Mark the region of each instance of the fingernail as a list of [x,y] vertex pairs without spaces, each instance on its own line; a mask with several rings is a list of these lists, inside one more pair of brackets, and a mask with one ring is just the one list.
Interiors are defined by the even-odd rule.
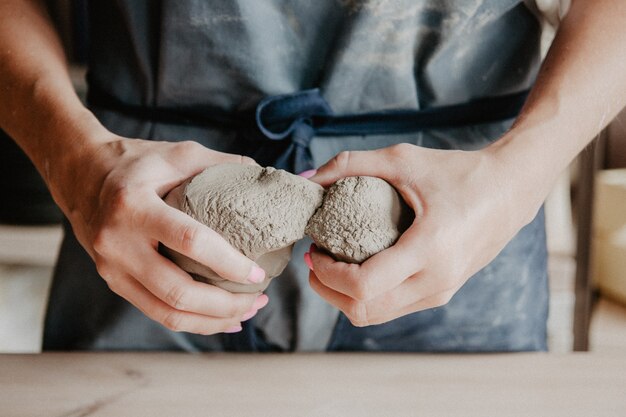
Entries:
[[304,255],[304,261],[305,263],[309,268],[312,272],[314,270],[313,267],[311,257],[309,252],[306,252]]
[[315,169],[309,169],[311,170],[307,170],[300,173],[298,175],[307,179],[312,177],[313,176],[317,173],[317,170]]
[[310,245],[309,252],[313,252],[317,250],[318,249],[316,245],[314,244],[316,243],[313,243]]
[[225,330],[224,333],[236,333],[241,331],[242,330],[242,326],[241,325],[237,325]]
[[261,294],[254,302],[251,308],[251,309],[258,310],[264,307],[268,304],[269,300],[268,296],[264,294]]
[[265,271],[257,265],[254,265],[251,270],[248,277],[248,281],[252,283],[260,283],[264,281],[265,277]]
[[246,313],[242,316],[241,321],[245,321],[250,319],[256,315],[258,311],[259,310],[253,309],[252,309]]

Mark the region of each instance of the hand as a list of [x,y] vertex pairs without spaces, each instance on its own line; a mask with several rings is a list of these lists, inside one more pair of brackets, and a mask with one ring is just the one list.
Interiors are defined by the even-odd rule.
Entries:
[[188,274],[157,252],[159,242],[172,249],[210,267],[224,278],[241,283],[254,283],[264,280],[264,272],[252,261],[231,246],[218,234],[180,211],[165,204],[162,197],[179,184],[208,166],[220,163],[235,163],[254,164],[253,159],[212,151],[195,142],[170,143],[113,137],[87,150],[78,158],[72,159],[51,189],[71,223],[76,236],[95,262],[98,271],[112,290],[129,301],[149,317],[172,330],[206,334],[241,331],[240,322],[251,317],[268,302],[267,295],[251,294],[233,294],[214,286],[194,281]]
[[446,304],[469,278],[492,260],[525,224],[531,221],[542,203],[540,198],[519,199],[517,195],[519,179],[507,172],[508,167],[488,149],[471,152],[427,149],[408,144],[402,144],[379,150],[343,152],[320,168],[312,180],[326,187],[342,177],[363,175],[382,178],[395,187],[416,214],[415,222],[407,229],[394,246],[375,255],[360,265],[338,262],[315,248],[305,258],[311,263],[310,284],[317,293],[344,313],[355,326],[363,326],[383,323],[414,312]]

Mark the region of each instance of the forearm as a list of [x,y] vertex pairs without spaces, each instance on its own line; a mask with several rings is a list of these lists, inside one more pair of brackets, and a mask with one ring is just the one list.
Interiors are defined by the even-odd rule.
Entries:
[[49,185],[55,182],[55,176],[63,175],[56,167],[65,166],[66,158],[75,157],[86,147],[95,145],[99,137],[105,138],[107,132],[96,119],[81,103],[74,91],[69,77],[65,57],[58,37],[42,5],[33,1],[1,1],[0,6],[0,83],[2,90],[0,101],[0,125],[26,152]]
[[575,0],[560,27],[525,106],[513,128],[491,148],[507,166],[514,171],[513,175],[527,181],[527,189],[522,185],[520,191],[541,200],[547,195],[554,180],[571,161],[626,104],[626,7],[626,3],[621,0],[599,0],[595,1]]

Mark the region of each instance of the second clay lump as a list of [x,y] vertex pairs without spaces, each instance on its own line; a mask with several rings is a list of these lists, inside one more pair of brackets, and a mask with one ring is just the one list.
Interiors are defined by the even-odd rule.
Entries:
[[393,245],[410,224],[411,219],[410,210],[395,189],[384,180],[373,177],[358,176],[340,179],[329,188],[321,206],[310,220],[305,231],[315,242],[317,246],[328,252],[337,260],[350,263],[361,263],[375,254]]

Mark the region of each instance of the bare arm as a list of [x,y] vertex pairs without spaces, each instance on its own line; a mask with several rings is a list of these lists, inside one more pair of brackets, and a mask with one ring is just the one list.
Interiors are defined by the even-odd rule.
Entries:
[[514,126],[496,143],[482,150],[471,152],[433,150],[405,144],[374,151],[341,153],[322,167],[312,179],[325,186],[344,176],[367,175],[381,177],[396,187],[407,201],[420,215],[394,246],[374,256],[360,266],[338,262],[318,251],[311,252],[312,268],[310,283],[320,295],[346,313],[354,324],[363,325],[382,323],[407,314],[447,303],[469,278],[492,260],[523,226],[533,219],[559,174],[590,141],[626,104],[626,3],[622,0],[574,0],[570,11],[562,23],[529,98]]
[[[50,161],[57,161],[62,167],[64,159],[72,157],[89,147],[103,143],[112,136],[100,124],[91,113],[82,106],[72,87],[63,50],[58,37],[41,3],[34,1],[0,1],[0,82],[2,86],[2,98],[0,102],[0,124],[18,143],[31,159],[50,186],[50,175],[63,175],[56,170],[51,170]],[[63,201],[57,198],[57,203],[63,205]]]
[[586,145],[611,121],[626,104],[626,3],[619,0],[573,0],[570,10],[559,27],[556,37],[543,64],[536,83],[525,106],[511,131],[493,146],[493,150],[506,162],[518,167],[519,175],[531,176],[532,180],[527,189],[520,188],[520,192],[532,192],[538,201],[543,201],[557,177]]
[[72,88],[63,51],[57,35],[41,3],[28,0],[4,0],[0,5],[0,126],[11,135],[31,159],[44,178],[55,200],[69,220],[78,239],[95,262],[99,273],[113,290],[128,300],[150,317],[173,329],[207,334],[241,329],[239,322],[253,315],[268,302],[264,294],[231,294],[219,288],[193,281],[190,276],[157,252],[159,242],[210,267],[225,278],[241,283],[262,281],[265,273],[250,260],[234,249],[216,233],[163,202],[161,197],[181,182],[210,165],[223,162],[254,163],[251,159],[212,151],[192,142],[169,143],[144,141],[116,136],[103,127],[91,112],[84,108]]

